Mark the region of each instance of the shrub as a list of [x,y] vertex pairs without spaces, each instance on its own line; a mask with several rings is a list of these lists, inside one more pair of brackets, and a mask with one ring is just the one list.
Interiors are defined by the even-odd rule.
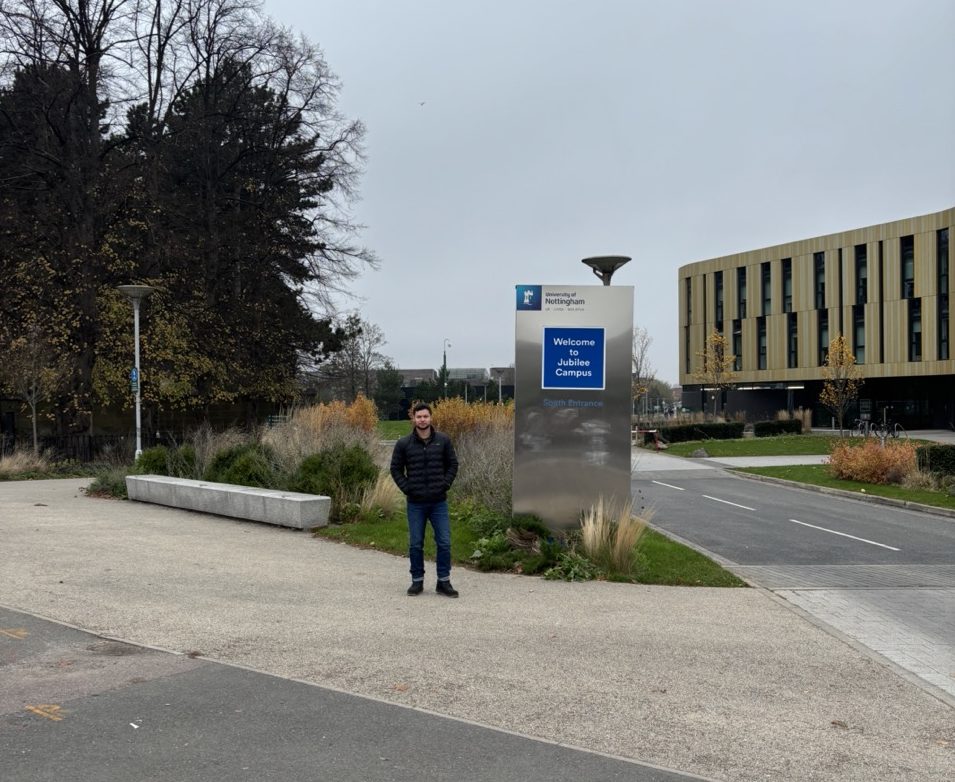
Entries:
[[126,476],[129,470],[124,467],[111,467],[98,473],[86,491],[88,496],[107,497],[122,499],[127,499]]
[[330,520],[338,522],[350,517],[359,511],[363,493],[377,481],[379,471],[369,453],[359,446],[336,445],[331,448],[308,457],[302,462],[291,481],[290,488],[294,491],[329,496],[332,501]]
[[955,475],[955,445],[928,445],[918,447],[916,451],[917,463],[920,470],[942,475]]
[[915,446],[908,442],[888,442],[883,446],[879,441],[868,440],[861,445],[854,445],[844,441],[835,443],[830,456],[829,467],[830,473],[838,478],[876,484],[901,483],[908,475],[916,470]]
[[373,404],[362,396],[350,406],[338,401],[299,409],[293,412],[286,423],[267,429],[262,435],[262,442],[272,449],[279,469],[288,474],[293,474],[304,459],[314,454],[329,450],[337,446],[357,446],[369,453],[377,453],[379,443]]
[[786,434],[801,434],[803,430],[802,420],[797,419],[787,420],[762,421],[754,423],[753,428],[755,437],[759,437],[776,436]]
[[659,429],[660,436],[669,442],[682,442],[703,439],[738,439],[743,436],[744,425],[741,421],[731,423],[697,423],[663,427]]
[[168,457],[169,474],[179,477],[194,479],[201,477],[198,470],[196,449],[191,445],[185,444],[170,451]]
[[156,446],[142,451],[139,457],[135,461],[132,472],[139,475],[160,475],[165,476],[170,474],[169,469],[169,450],[164,446]]
[[514,408],[512,402],[498,403],[483,402],[469,403],[459,398],[442,399],[432,405],[434,427],[448,435],[456,443],[466,435],[492,431],[508,431],[513,433]]
[[459,472],[454,484],[455,495],[470,499],[501,516],[510,517],[512,505],[513,462],[514,448],[513,421],[508,421],[506,425],[498,425],[494,427],[471,431],[454,443],[459,462]]
[[253,441],[249,434],[232,427],[224,430],[216,431],[206,422],[194,432],[191,438],[195,455],[195,477],[204,477],[213,460],[219,454],[232,448],[249,444]]
[[265,488],[276,488],[279,482],[277,473],[273,465],[271,452],[267,447],[256,444],[246,444],[231,447],[217,454],[206,469],[202,479],[206,481]]
[[598,569],[595,564],[579,554],[573,551],[560,553],[557,557],[557,563],[542,574],[544,578],[550,580],[581,581],[594,580],[599,574]]

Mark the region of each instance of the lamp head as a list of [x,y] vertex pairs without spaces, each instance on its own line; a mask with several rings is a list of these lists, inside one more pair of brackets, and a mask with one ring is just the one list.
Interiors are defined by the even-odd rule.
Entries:
[[628,256],[595,256],[582,259],[583,263],[591,267],[594,275],[600,278],[604,286],[609,286],[612,275],[620,268],[632,259]]
[[117,285],[117,289],[125,296],[134,302],[139,301],[149,296],[156,290],[153,286],[137,284]]

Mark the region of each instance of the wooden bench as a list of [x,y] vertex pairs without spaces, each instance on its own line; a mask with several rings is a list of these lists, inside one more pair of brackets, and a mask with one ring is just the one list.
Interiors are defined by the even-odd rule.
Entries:
[[330,498],[324,496],[155,475],[128,475],[126,480],[128,499],[235,518],[251,520],[300,529],[327,526],[331,505]]

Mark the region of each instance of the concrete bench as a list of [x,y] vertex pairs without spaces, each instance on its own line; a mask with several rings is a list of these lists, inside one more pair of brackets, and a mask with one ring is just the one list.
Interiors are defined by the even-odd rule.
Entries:
[[300,529],[327,526],[331,503],[330,497],[156,475],[128,475],[125,482],[129,499],[230,517],[251,520]]

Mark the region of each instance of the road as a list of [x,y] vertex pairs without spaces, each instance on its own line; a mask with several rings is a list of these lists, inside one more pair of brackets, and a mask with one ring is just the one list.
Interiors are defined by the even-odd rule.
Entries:
[[653,510],[653,525],[713,554],[740,576],[785,598],[856,642],[880,654],[923,682],[955,698],[955,521],[947,517],[742,478],[721,468],[657,455],[636,471],[632,489],[639,504]]

